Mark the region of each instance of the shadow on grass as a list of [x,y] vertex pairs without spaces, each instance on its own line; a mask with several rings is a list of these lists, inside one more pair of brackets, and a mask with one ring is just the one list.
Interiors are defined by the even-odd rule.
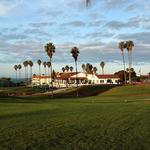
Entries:
[[[45,113],[50,113],[50,110],[41,110],[37,111],[25,112],[13,114],[8,114],[0,116],[0,120],[10,119],[17,118],[22,117],[20,118],[25,117],[31,117],[37,115],[35,116]],[[54,111],[53,109],[52,111]]]
[[[90,85],[86,86],[82,86],[77,88],[67,89],[65,89],[67,90],[59,93],[54,94],[54,97],[57,98],[77,98],[84,97],[95,96],[111,89],[115,87],[114,85]],[[77,95],[78,92],[78,97]]]

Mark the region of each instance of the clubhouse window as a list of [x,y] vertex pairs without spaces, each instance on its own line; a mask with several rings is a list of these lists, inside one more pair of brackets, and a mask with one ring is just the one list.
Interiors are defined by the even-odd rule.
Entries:
[[100,83],[104,83],[104,80],[100,80]]

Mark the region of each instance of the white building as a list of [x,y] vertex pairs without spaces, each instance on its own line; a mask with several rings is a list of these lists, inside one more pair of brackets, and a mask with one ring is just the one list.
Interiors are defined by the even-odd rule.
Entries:
[[[94,74],[88,74],[80,72],[77,73],[77,74],[74,72],[68,72],[66,73],[60,73],[56,75],[58,76],[54,79],[53,84],[56,87],[68,87],[75,86],[77,81],[80,87],[80,85],[97,84],[119,84],[119,82],[120,78],[118,76],[111,74],[100,75]],[[33,76],[32,80],[32,84],[33,86],[44,85],[51,85],[51,77],[49,76]]]
[[51,77],[49,76],[33,76],[32,79],[32,86],[46,85],[50,85],[51,81]]

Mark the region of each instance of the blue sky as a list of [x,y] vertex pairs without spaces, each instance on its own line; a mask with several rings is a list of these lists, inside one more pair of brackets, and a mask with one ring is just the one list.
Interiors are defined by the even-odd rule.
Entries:
[[[122,68],[121,54],[117,47],[117,43],[120,41],[133,40],[135,44],[133,52],[133,65],[137,72],[141,67],[143,75],[150,72],[150,19],[150,1],[144,0],[93,0],[91,4],[87,9],[85,6],[85,0],[41,0],[0,0],[0,70],[1,68],[0,76],[13,76],[14,72],[13,65],[21,63],[26,60],[31,60],[35,63],[33,72],[38,73],[36,64],[37,58],[47,62],[48,58],[44,51],[44,44],[50,41],[54,43],[56,47],[56,52],[53,58],[55,70],[59,71],[64,65],[74,65],[73,60],[70,54],[70,49],[74,46],[79,47],[80,51],[79,62],[79,66],[83,63],[87,63],[89,62],[98,67],[100,73],[99,63],[102,61],[106,62],[105,73],[113,73]],[[127,56],[126,61],[127,63]]]

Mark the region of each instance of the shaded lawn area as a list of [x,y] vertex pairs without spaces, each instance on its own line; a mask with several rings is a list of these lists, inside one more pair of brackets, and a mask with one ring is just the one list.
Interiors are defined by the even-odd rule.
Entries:
[[82,97],[93,96],[100,94],[109,90],[115,87],[114,85],[84,85],[86,86],[81,86],[77,88],[76,87],[72,88],[69,88],[64,91],[58,93],[54,93],[54,96],[57,98],[73,98],[77,96],[77,91],[78,93],[78,97]]
[[1,86],[0,91],[0,97],[5,96],[7,96],[9,94],[16,93],[16,94],[20,93],[20,94],[24,93],[28,94],[32,94],[40,92],[45,92],[45,91],[44,87],[42,90],[42,88],[32,87],[34,88],[30,87],[26,87],[22,86],[23,87],[12,87],[2,88]]
[[[23,99],[16,98],[12,104],[12,99],[0,99],[0,149],[20,149],[22,150],[31,149],[29,150],[36,149],[67,150],[88,150],[103,150],[107,149],[116,150],[125,150],[130,149],[132,150],[149,149],[150,145],[150,101],[146,99],[149,97],[121,97],[102,95],[104,96],[99,96],[83,98],[61,99],[50,100],[47,98],[37,98],[37,100],[30,98],[30,100],[25,98]],[[129,101],[124,101],[125,98]]]

